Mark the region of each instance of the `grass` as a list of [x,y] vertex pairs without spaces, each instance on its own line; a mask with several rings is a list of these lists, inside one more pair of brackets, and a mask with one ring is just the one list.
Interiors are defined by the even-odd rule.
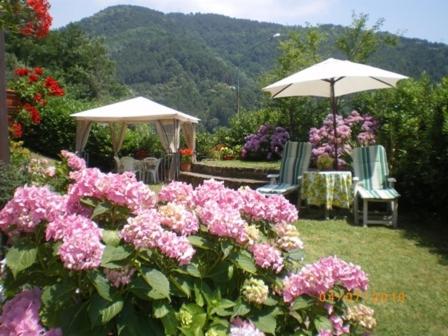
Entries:
[[265,161],[262,162],[254,161],[228,160],[207,160],[209,159],[199,162],[210,166],[219,167],[242,168],[270,169],[278,170],[280,166],[280,161],[267,162]]
[[[437,336],[448,335],[448,248],[446,240],[448,230],[411,217],[400,217],[399,221],[401,228],[396,230],[380,226],[365,228],[351,225],[345,220],[312,220],[305,210],[302,217],[297,224],[305,244],[306,262],[314,262],[323,256],[334,255],[360,265],[368,273],[370,281],[365,303],[374,308],[378,324],[375,335],[400,336]],[[404,303],[390,297],[395,293],[404,293],[405,297]],[[386,293],[390,298],[382,300],[375,300],[375,293]]]

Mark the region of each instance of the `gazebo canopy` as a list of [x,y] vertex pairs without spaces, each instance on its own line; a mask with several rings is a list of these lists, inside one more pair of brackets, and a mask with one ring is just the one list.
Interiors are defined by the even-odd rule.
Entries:
[[108,123],[113,122],[125,122],[129,124],[136,123],[141,123],[158,120],[175,119],[184,122],[198,123],[200,119],[160,104],[143,97],[138,97],[96,108],[70,115],[78,120],[87,120],[97,122],[104,122]]
[[131,99],[96,108],[70,115],[75,118],[77,123],[76,138],[76,152],[82,152],[87,142],[91,127],[93,122],[109,124],[111,128],[112,144],[115,156],[121,148],[126,133],[127,125],[139,123],[154,123],[163,147],[167,153],[176,153],[179,148],[180,129],[182,129],[187,146],[195,151],[195,126],[200,119],[160,104],[143,97],[137,97]]

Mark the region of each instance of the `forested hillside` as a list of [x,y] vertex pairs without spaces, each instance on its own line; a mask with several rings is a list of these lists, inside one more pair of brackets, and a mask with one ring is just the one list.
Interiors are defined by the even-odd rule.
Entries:
[[[232,18],[211,14],[166,14],[142,7],[132,6],[114,6],[102,11],[91,17],[82,20],[77,24],[90,35],[103,38],[112,59],[116,61],[119,79],[133,90],[133,94],[146,96],[157,101],[198,116],[203,119],[203,124],[209,129],[226,124],[229,118],[236,110],[236,84],[239,76],[241,92],[241,106],[250,109],[255,108],[262,98],[259,76],[268,71],[275,65],[279,40],[286,38],[290,31],[306,29],[298,26],[293,27]],[[424,40],[403,38],[399,37],[396,46],[381,46],[377,52],[370,57],[368,63],[418,78],[423,71],[436,81],[448,73],[448,46],[444,44],[430,43]],[[324,25],[319,27],[327,36],[327,40],[321,53],[324,58],[332,56],[341,57],[334,46],[337,36],[343,32],[344,27],[329,25]],[[276,33],[282,33],[280,38],[271,38]]]

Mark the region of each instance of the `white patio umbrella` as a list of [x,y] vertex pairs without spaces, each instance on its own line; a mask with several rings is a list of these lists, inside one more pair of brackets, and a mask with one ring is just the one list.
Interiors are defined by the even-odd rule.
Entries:
[[[300,96],[309,96],[326,97],[330,98],[333,117],[334,137],[337,138],[336,121],[336,97],[356,92],[379,89],[393,88],[399,80],[404,79],[408,77],[378,68],[348,61],[330,58],[320,63],[318,63],[287,77],[268,86],[262,89],[272,94],[273,98]],[[335,158],[337,158],[337,145],[335,140]],[[335,159],[335,169],[337,169],[337,159]]]

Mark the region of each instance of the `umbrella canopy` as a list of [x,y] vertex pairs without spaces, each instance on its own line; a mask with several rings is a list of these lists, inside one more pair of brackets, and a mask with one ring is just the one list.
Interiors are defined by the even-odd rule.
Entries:
[[[300,96],[308,96],[327,97],[331,99],[333,118],[334,137],[337,138],[336,123],[336,97],[352,93],[370,90],[391,88],[396,86],[397,81],[408,77],[392,72],[366,65],[337,59],[330,58],[320,63],[316,64],[263,88],[263,90],[269,92],[273,98]],[[335,167],[337,170],[337,145],[335,140]]]

